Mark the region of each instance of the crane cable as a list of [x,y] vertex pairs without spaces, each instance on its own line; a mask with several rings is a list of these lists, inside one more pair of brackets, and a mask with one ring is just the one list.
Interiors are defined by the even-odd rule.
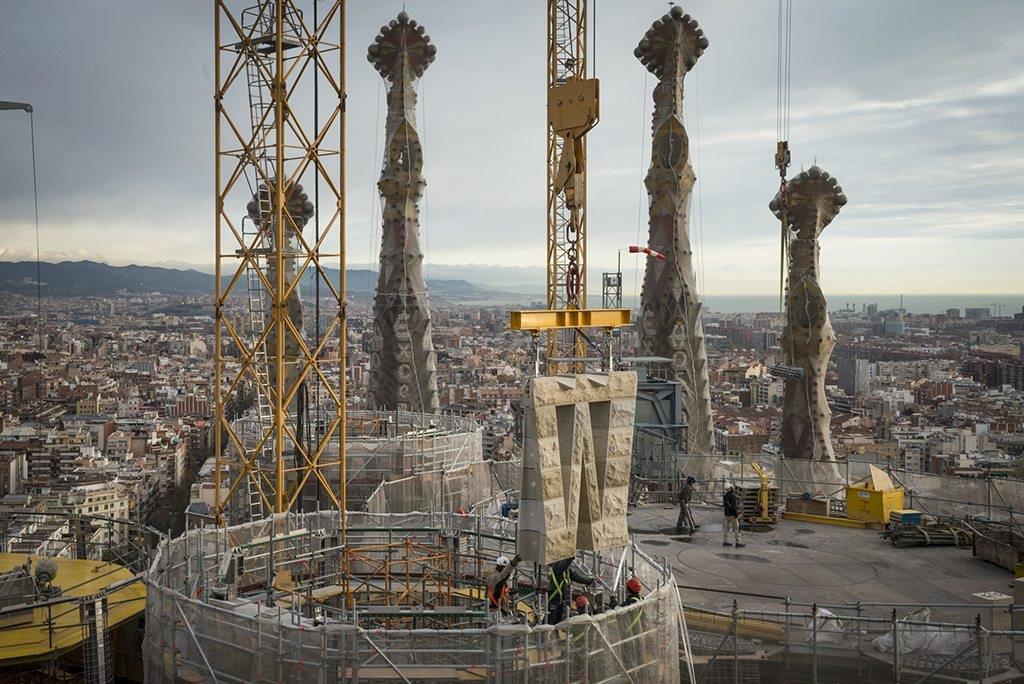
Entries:
[[775,165],[779,173],[780,181],[779,197],[780,201],[780,281],[779,300],[780,312],[784,312],[784,299],[786,288],[786,274],[788,267],[788,205],[786,171],[790,165],[791,157],[788,143],[790,126],[791,56],[792,0],[779,0],[778,5],[777,36],[777,106],[776,117],[777,149],[775,157]]
[[36,154],[34,132],[34,111],[29,108],[30,122],[30,131],[32,164],[35,235],[36,247],[36,279],[37,301],[38,353],[43,354],[43,327],[41,297],[41,262],[38,197]]

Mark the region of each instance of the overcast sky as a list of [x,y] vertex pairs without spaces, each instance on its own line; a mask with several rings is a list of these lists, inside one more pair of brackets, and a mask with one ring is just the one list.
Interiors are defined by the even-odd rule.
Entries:
[[[838,178],[850,201],[822,237],[822,273],[827,293],[1024,292],[1024,2],[794,0],[791,145],[796,168],[816,162]],[[116,263],[210,266],[213,256],[213,12],[210,0],[0,2],[0,99],[34,103],[39,172],[41,239],[44,259],[88,258]],[[449,276],[445,263],[535,267],[544,264],[545,3],[541,1],[408,0],[407,11],[426,26],[439,53],[420,84],[420,126],[428,185],[422,233],[429,263]],[[698,182],[692,229],[707,294],[770,293],[778,288],[778,227],[766,206],[778,186],[772,163],[775,139],[777,4],[774,0],[702,0],[682,5],[700,22],[711,44],[687,79],[688,127]],[[590,265],[599,269],[614,265],[616,250],[646,237],[646,195],[641,187],[648,159],[651,78],[631,53],[651,22],[669,9],[666,1],[596,1],[596,70],[601,82],[601,123],[590,135]],[[375,261],[370,226],[379,222],[374,183],[380,167],[381,80],[365,58],[366,45],[404,3],[385,0],[349,0],[349,261]],[[0,260],[35,258],[28,117],[22,112],[0,112]],[[540,269],[523,269],[524,276],[542,278]]]

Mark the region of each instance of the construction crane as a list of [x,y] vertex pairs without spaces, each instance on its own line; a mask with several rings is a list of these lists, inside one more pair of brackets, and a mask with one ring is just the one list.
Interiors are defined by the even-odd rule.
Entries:
[[32,165],[32,172],[34,207],[34,214],[36,245],[36,279],[38,345],[37,349],[41,354],[44,348],[41,297],[41,289],[42,285],[41,278],[39,229],[38,194],[34,125],[34,107],[29,103],[6,101],[0,101],[0,111],[25,111],[29,116]]
[[[345,0],[306,3],[290,0],[238,0],[215,0],[214,30],[215,114],[215,319],[214,384],[216,400],[214,516],[219,523],[245,521],[271,514],[323,505],[341,510],[342,530],[345,524],[346,325],[345,278]],[[311,279],[315,297],[304,320],[300,287]],[[313,93],[312,107],[299,108],[300,93]],[[321,293],[329,315],[321,322]]]
[[[548,310],[585,309],[587,286],[586,135],[599,121],[599,86],[597,78],[588,78],[587,0],[548,0],[547,61],[547,304]],[[561,357],[580,357],[585,355],[584,338],[578,329],[548,330],[547,349],[548,373],[557,373],[559,363],[550,361]]]
[[[791,164],[791,153],[788,140],[790,127],[789,106],[790,101],[792,0],[780,0],[778,20],[777,87],[777,142],[774,163],[779,175],[780,183],[779,195],[780,201],[780,279],[779,300],[780,312],[785,313],[788,309],[784,302],[789,290],[787,278],[789,262],[789,247],[790,235],[788,213],[788,198],[787,171]],[[791,339],[784,350],[785,356],[782,363],[772,365],[768,370],[774,377],[792,380],[804,379],[805,370],[795,364]],[[788,326],[788,321],[784,321],[784,326]]]
[[587,228],[586,193],[586,134],[597,124],[599,117],[599,87],[597,78],[588,78],[587,0],[548,0],[547,55],[547,310],[511,311],[510,326],[512,330],[529,330],[534,336],[535,374],[539,374],[541,366],[539,335],[546,333],[547,374],[557,374],[563,365],[569,372],[582,372],[588,340],[582,328],[604,328],[608,333],[606,364],[611,371],[611,330],[630,324],[630,310],[619,308],[588,309],[586,305],[586,240]]

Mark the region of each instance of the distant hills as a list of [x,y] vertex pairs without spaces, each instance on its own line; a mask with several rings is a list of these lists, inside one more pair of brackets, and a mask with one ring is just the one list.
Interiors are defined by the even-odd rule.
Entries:
[[[51,297],[109,297],[126,294],[162,293],[176,295],[213,294],[214,275],[199,271],[135,265],[117,266],[91,261],[65,261],[57,263],[40,263],[40,276],[43,295]],[[542,298],[541,294],[532,294],[492,288],[459,279],[428,279],[427,284],[433,299],[469,302],[526,302]],[[31,261],[0,262],[0,291],[32,295],[36,294],[36,263]],[[372,296],[376,286],[377,273],[366,269],[351,269],[346,272],[349,292],[354,296]],[[313,286],[313,272],[309,269],[302,285],[307,293]],[[337,270],[327,269],[329,275],[336,284],[339,274]]]

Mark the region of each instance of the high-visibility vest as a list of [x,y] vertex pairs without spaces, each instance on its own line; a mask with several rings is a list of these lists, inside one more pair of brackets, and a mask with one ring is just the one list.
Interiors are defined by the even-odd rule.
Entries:
[[[551,580],[555,588],[555,594],[558,598],[560,600],[563,595],[565,586],[568,582],[568,571],[564,572],[562,577],[558,577],[552,569],[549,573]],[[550,603],[551,597],[550,596],[549,601]]]
[[487,587],[487,594],[492,610],[500,610],[508,591],[507,581],[499,583],[496,587],[498,590],[497,595],[493,592],[491,587]]

